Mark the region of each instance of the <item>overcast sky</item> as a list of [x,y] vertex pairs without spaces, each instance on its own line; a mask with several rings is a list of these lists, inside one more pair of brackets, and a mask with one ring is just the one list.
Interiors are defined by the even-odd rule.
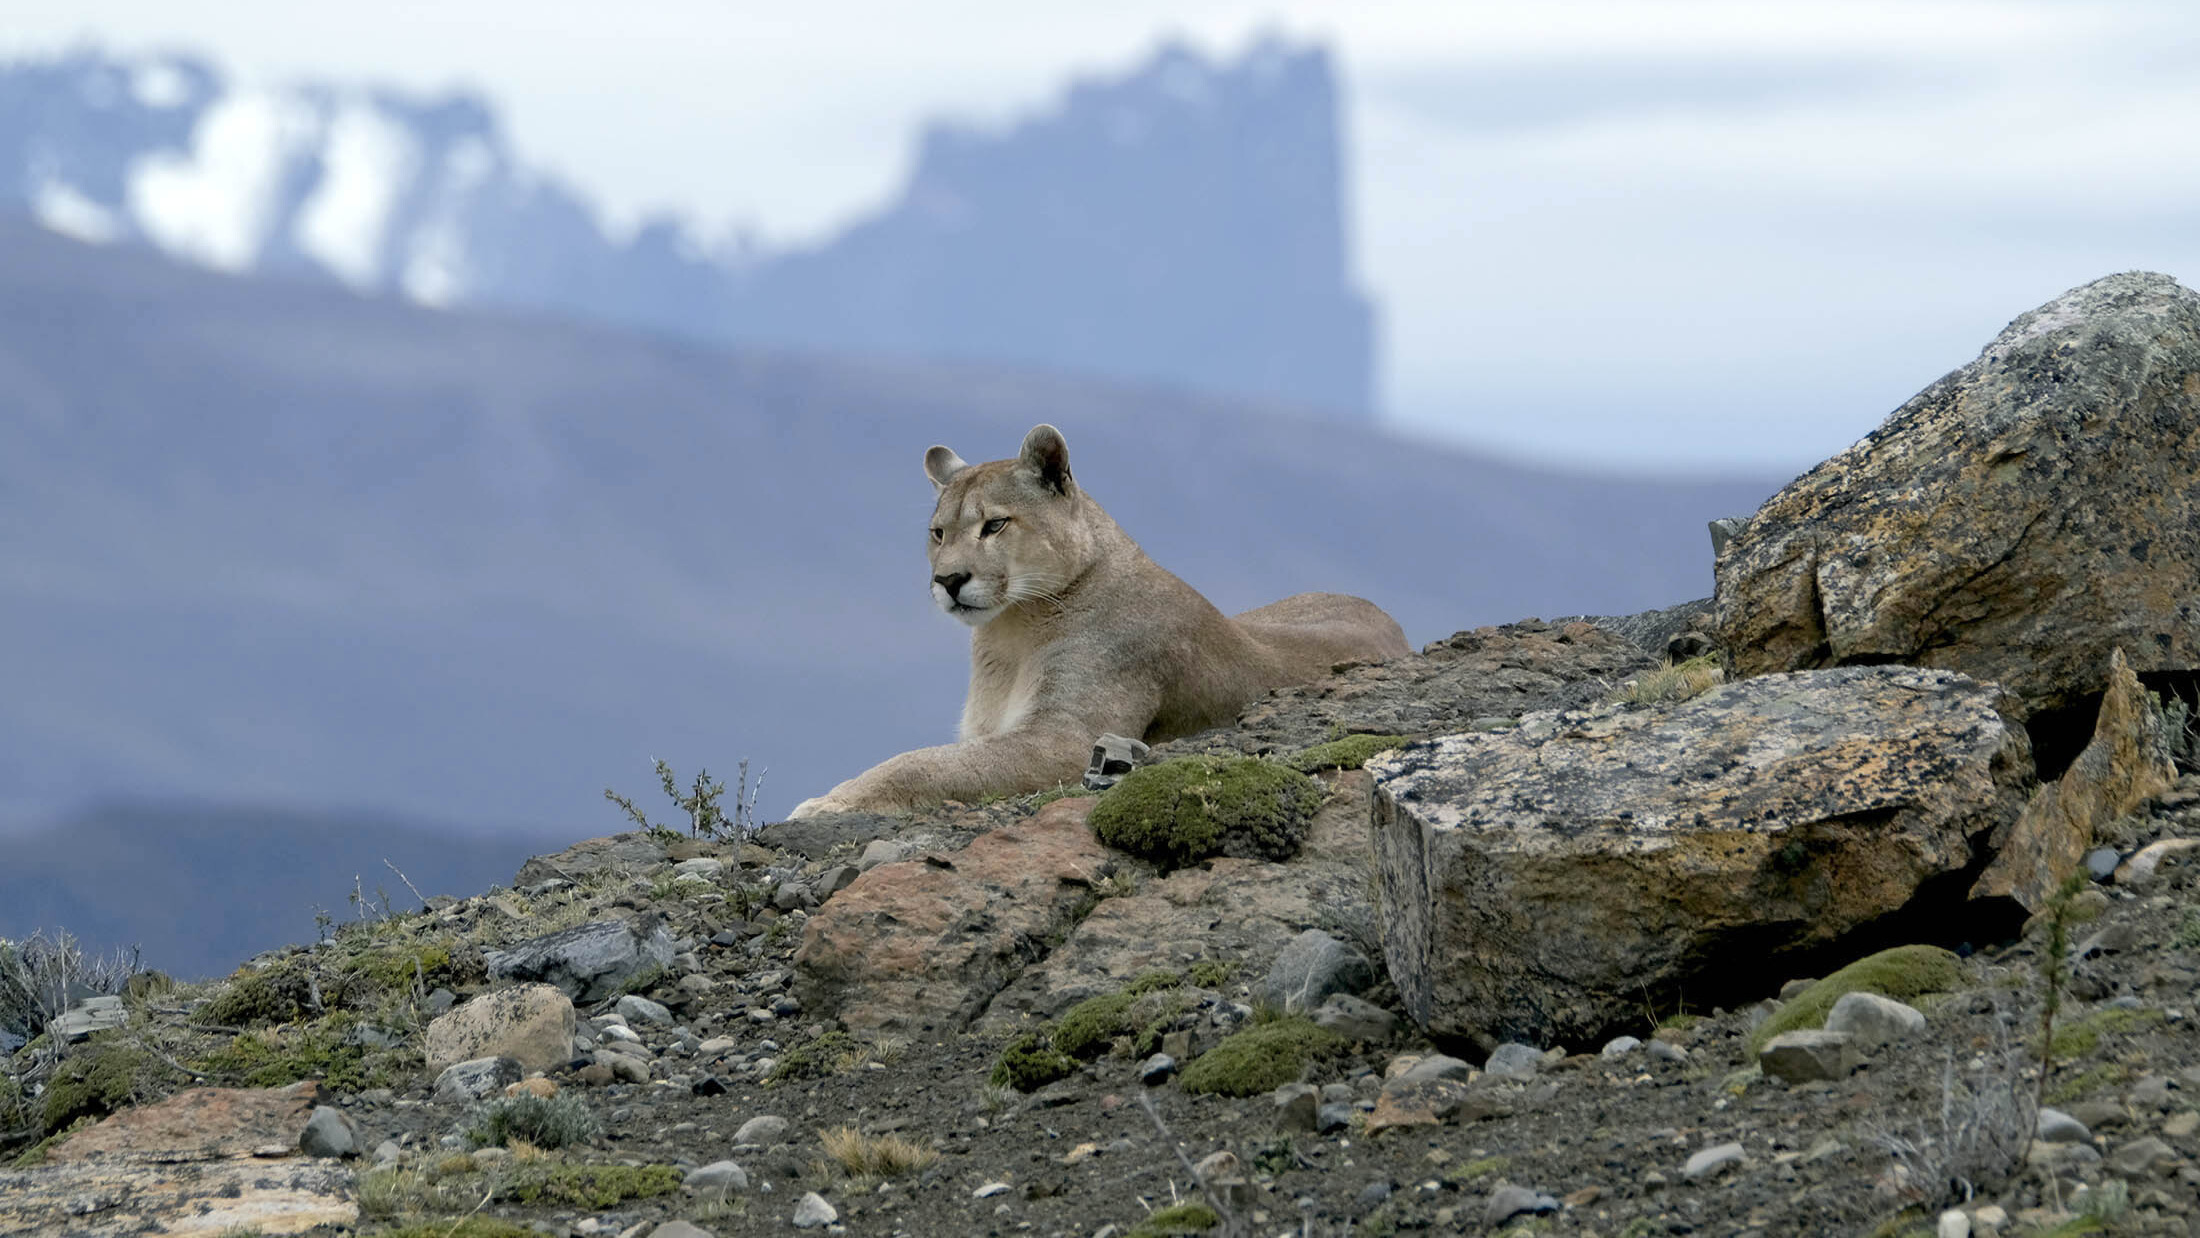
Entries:
[[1848,444],[2028,307],[2097,275],[2141,266],[2200,281],[2200,5],[2182,3],[1805,0],[1320,3],[809,0],[803,5],[696,0],[484,0],[318,5],[285,0],[0,0],[0,53],[38,53],[88,39],[119,50],[197,49],[251,79],[329,76],[423,89],[478,88],[500,105],[523,156],[571,179],[624,221],[660,208],[781,242],[819,237],[887,197],[907,168],[912,132],[924,118],[1004,119],[1045,105],[1072,74],[1121,71],[1169,36],[1230,54],[1263,28],[1328,42],[1341,56],[1358,267],[1383,309],[1385,405],[1394,427],[1539,459],[1698,470],[1796,470]]

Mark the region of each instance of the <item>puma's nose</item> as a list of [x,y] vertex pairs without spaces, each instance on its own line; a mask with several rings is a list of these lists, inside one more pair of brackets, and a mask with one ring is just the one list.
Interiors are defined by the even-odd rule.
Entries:
[[933,576],[933,582],[944,590],[950,601],[959,601],[959,589],[971,579],[971,573],[963,572]]

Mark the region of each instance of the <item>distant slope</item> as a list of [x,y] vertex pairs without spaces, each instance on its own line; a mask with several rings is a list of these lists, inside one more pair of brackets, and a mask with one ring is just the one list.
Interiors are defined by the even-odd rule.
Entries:
[[1415,642],[1529,614],[1622,613],[1708,593],[1707,517],[1751,510],[1774,480],[1678,483],[1537,473],[1354,429],[1165,392],[984,369],[709,350],[564,323],[432,312],[321,287],[225,279],[126,248],[85,248],[26,225],[0,225],[0,639],[8,690],[0,698],[0,816],[50,818],[61,807],[121,796],[304,806],[576,835],[617,826],[601,788],[648,792],[653,755],[727,774],[742,756],[768,766],[767,815],[902,748],[950,739],[966,672],[966,631],[930,609],[920,535],[932,495],[919,470],[924,446],[944,441],[972,460],[1004,456],[1039,419],[1065,428],[1079,477],[1158,560],[1232,610],[1315,587],[1361,593],[1392,609]]
[[[100,952],[139,947],[145,964],[185,978],[221,974],[255,952],[316,937],[316,912],[325,911],[339,923],[383,911],[383,894],[398,912],[420,908],[405,880],[427,895],[469,896],[510,881],[525,857],[563,844],[511,835],[479,835],[365,816],[191,806],[115,803],[88,809],[47,830],[20,836],[0,835],[0,937],[19,939],[36,930],[65,929]],[[365,907],[350,901],[355,886],[365,896]]]
[[[211,65],[185,56],[114,57],[91,51],[0,65],[0,212],[23,213],[80,240],[144,242],[218,270],[330,282],[428,303],[542,310],[707,341],[998,361],[1275,401],[1364,421],[1373,415],[1375,314],[1350,270],[1335,70],[1326,50],[1267,39],[1227,62],[1175,45],[1116,75],[1075,81],[1061,98],[1001,129],[935,123],[923,135],[907,184],[839,235],[801,251],[711,250],[682,219],[653,218],[629,238],[609,236],[586,192],[525,165],[514,153],[491,101],[464,94],[426,100],[355,84],[312,82],[271,89],[231,81]],[[666,158],[711,159],[709,151],[666,151]]]

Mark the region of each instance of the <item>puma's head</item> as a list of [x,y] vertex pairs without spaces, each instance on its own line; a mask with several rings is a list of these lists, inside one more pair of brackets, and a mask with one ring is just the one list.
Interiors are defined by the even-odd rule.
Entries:
[[943,611],[974,627],[982,626],[1015,605],[1050,602],[1088,569],[1096,552],[1094,510],[1071,477],[1066,441],[1055,427],[1042,424],[1028,432],[1018,457],[971,466],[944,445],[927,450],[924,470],[939,492],[929,531],[932,598]]

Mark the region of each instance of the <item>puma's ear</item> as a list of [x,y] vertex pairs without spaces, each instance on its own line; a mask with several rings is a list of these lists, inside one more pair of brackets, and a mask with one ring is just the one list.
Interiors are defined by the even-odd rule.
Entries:
[[969,466],[955,452],[944,446],[934,445],[925,454],[925,472],[936,488],[944,488],[954,476]]
[[1047,423],[1034,427],[1027,435],[1021,447],[1021,461],[1036,470],[1045,484],[1058,493],[1067,494],[1071,479],[1066,441],[1058,429]]

